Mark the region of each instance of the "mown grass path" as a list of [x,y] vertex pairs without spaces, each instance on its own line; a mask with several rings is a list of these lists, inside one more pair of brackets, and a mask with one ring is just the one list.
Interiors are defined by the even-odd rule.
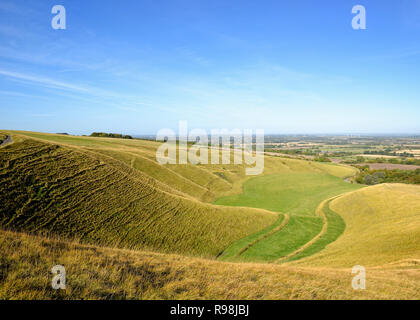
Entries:
[[345,228],[345,222],[339,215],[332,211],[329,207],[330,202],[337,197],[323,201],[317,210],[317,213],[323,217],[324,223],[321,232],[315,237],[300,248],[299,249],[284,257],[283,257],[276,261],[280,263],[298,260],[316,253],[320,251],[325,248],[328,244],[334,241],[344,232]]
[[220,260],[237,261],[243,260],[242,259],[241,255],[254,245],[284,228],[288,223],[290,219],[290,216],[286,214],[287,215],[279,215],[278,220],[274,224],[267,228],[257,233],[251,235],[234,243],[223,252],[219,257]]
[[242,254],[247,250],[258,242],[261,241],[277,232],[284,228],[288,223],[290,219],[290,216],[286,214],[285,214],[282,222],[281,225],[280,225],[272,230],[272,231],[262,235],[257,239],[254,241],[250,243],[244,248],[239,251],[236,255],[236,256],[240,256]]
[[319,233],[322,228],[322,219],[318,217],[312,217],[292,216],[287,226],[278,232],[265,238],[254,245],[241,255],[241,261],[269,262],[273,262],[281,257],[285,256],[299,248],[315,237]]

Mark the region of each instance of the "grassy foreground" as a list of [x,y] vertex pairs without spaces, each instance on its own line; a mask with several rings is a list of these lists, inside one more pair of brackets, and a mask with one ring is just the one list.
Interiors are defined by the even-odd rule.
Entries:
[[[96,247],[8,232],[0,231],[0,299],[420,299],[418,287],[420,276],[418,266],[397,266],[385,268],[367,268],[367,290],[354,291],[351,285],[353,275],[350,268],[306,268],[283,265],[234,263],[228,263],[174,255]],[[57,264],[65,265],[67,280],[67,290],[54,291],[51,287],[51,267]]]

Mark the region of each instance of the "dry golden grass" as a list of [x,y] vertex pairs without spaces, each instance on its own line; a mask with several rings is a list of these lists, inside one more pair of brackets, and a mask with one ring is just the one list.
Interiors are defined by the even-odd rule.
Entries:
[[[307,268],[278,265],[262,264],[228,263],[174,255],[106,248],[78,244],[8,232],[0,232],[0,249],[2,253],[0,260],[0,299],[420,299],[418,284],[420,280],[419,265],[389,266],[385,268],[367,268],[366,290],[353,290],[351,283],[353,276],[348,268]],[[58,263],[66,267],[67,289],[56,291],[51,288],[51,268]]]

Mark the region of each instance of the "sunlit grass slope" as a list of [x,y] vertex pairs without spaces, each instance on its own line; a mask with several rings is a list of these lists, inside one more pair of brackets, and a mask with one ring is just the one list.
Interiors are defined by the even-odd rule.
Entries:
[[[367,267],[367,286],[365,290],[353,290],[351,284],[353,275],[350,268],[304,268],[285,265],[263,264],[227,263],[175,255],[116,249],[84,245],[39,237],[0,231],[0,299],[420,299],[420,292],[417,287],[420,280],[419,265],[414,264],[381,269]],[[63,265],[66,269],[66,290],[52,290],[51,285],[51,267],[58,264]]]
[[303,172],[295,171],[258,177],[253,178],[244,183],[242,194],[219,198],[215,203],[223,205],[256,207],[274,211],[288,213],[292,215],[315,215],[315,211],[317,207],[323,200],[342,193],[360,188],[362,186],[344,182],[342,179],[323,172]]
[[[139,249],[146,248],[164,252],[172,252],[209,257],[215,257],[231,243],[271,225],[277,219],[277,215],[263,210],[248,208],[233,208],[217,206],[201,202],[129,166],[124,162],[89,149],[35,140],[19,134],[13,134],[13,143],[0,148],[0,228],[70,238],[77,238],[84,242],[102,245]],[[90,142],[86,137],[83,142]]]
[[373,266],[414,261],[420,262],[420,186],[397,184],[383,184],[366,188],[337,198],[330,203],[330,208],[344,219],[346,226],[344,233],[324,250],[317,254],[297,262],[306,265],[347,267],[356,265]]

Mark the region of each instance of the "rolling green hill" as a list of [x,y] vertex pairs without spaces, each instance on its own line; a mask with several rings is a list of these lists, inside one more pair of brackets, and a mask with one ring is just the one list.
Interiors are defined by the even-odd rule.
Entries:
[[12,135],[14,142],[0,149],[0,227],[5,229],[58,236],[68,239],[76,238],[87,243],[138,249],[145,248],[166,252],[173,252],[210,257],[216,256],[231,242],[270,225],[277,219],[276,215],[267,211],[248,208],[233,208],[216,206],[198,201],[127,165],[123,162],[104,154],[76,147],[64,146],[32,139],[22,135]]
[[[14,143],[1,149],[0,158],[2,168],[0,196],[5,204],[1,210],[0,226],[6,229],[61,236],[67,238],[79,238],[83,241],[102,245],[132,248],[146,248],[166,252],[173,252],[211,257],[217,256],[230,245],[273,226],[274,221],[280,219],[276,213],[247,207],[253,207],[279,212],[288,212],[293,216],[283,231],[274,233],[257,244],[242,256],[253,261],[271,261],[298,248],[313,238],[322,227],[322,219],[318,217],[295,217],[296,214],[313,215],[316,207],[322,199],[356,187],[344,182],[341,178],[354,174],[355,168],[275,157],[266,157],[264,175],[253,179],[245,174],[245,165],[159,165],[156,160],[156,149],[160,144],[152,141],[85,137],[28,132],[12,132]],[[231,196],[237,203],[220,199],[215,203],[233,206],[215,206],[207,203],[222,194]],[[273,254],[269,251],[280,244],[282,249]],[[244,193],[240,194],[245,181]]]

